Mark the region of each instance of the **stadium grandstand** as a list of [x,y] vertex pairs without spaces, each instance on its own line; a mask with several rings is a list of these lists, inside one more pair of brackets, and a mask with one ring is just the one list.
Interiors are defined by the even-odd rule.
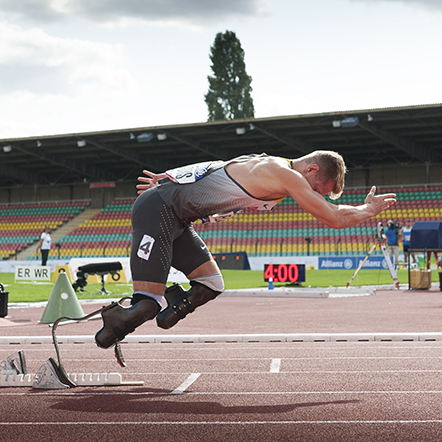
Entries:
[[295,158],[318,149],[331,149],[342,154],[349,170],[344,193],[337,203],[361,204],[372,185],[378,185],[378,192],[396,192],[398,202],[376,218],[354,227],[340,230],[329,229],[299,207],[293,199],[287,198],[269,213],[249,211],[217,224],[195,223],[195,228],[213,253],[246,252],[249,257],[281,256],[354,256],[365,255],[373,242],[376,224],[392,219],[403,225],[408,217],[413,221],[436,221],[442,219],[442,105],[432,105],[230,121],[209,122],[201,124],[138,128],[99,132],[0,140],[0,260],[40,260],[36,247],[45,224],[52,228],[52,246],[48,260],[67,260],[78,257],[127,257],[130,252],[131,238],[130,211],[136,196],[136,180],[143,169],[159,172],[185,164],[218,159],[227,159],[247,153],[260,153]]

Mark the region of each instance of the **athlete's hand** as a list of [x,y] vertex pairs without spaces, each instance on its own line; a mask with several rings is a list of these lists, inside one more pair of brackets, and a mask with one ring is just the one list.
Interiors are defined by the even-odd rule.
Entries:
[[387,209],[396,202],[396,194],[392,193],[375,195],[376,190],[376,186],[373,186],[367,196],[365,200],[365,204],[368,205],[373,212],[373,216],[374,216]]
[[158,181],[166,177],[165,173],[156,174],[146,170],[142,170],[144,175],[145,173],[146,177],[141,176],[141,177],[136,178],[141,182],[145,184],[139,184],[135,187],[140,190],[136,193],[140,194],[144,192],[145,190],[149,189],[158,185]]

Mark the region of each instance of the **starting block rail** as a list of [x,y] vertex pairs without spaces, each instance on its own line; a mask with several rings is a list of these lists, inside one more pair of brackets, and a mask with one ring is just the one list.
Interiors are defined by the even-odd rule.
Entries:
[[[49,384],[48,381],[48,376],[38,379],[37,374],[2,374],[0,377],[0,387],[27,387],[45,389],[59,389],[70,388],[67,386],[62,386],[59,381],[52,380]],[[143,385],[143,382],[123,382],[121,373],[82,373],[74,374],[68,374],[69,378],[78,386],[112,386]]]
[[124,382],[120,373],[79,373],[65,374],[60,372],[56,363],[52,358],[42,364],[35,374],[31,374],[27,373],[24,352],[21,350],[12,354],[0,362],[0,387],[26,387],[38,389],[68,389],[74,386],[138,386],[143,385],[143,382],[136,381]]

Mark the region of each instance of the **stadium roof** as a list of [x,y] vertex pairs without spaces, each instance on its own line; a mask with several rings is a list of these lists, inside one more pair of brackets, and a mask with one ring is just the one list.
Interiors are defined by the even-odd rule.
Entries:
[[229,159],[242,154],[265,152],[269,154],[295,158],[318,149],[328,149],[340,152],[344,157],[348,168],[368,168],[377,164],[390,164],[394,167],[411,163],[442,163],[442,104],[407,107],[363,110],[265,118],[210,122],[194,124],[147,127],[117,130],[0,140],[0,187],[12,187],[23,184],[60,184],[86,182],[111,182],[135,180],[143,168],[156,172],[186,164],[215,159]]

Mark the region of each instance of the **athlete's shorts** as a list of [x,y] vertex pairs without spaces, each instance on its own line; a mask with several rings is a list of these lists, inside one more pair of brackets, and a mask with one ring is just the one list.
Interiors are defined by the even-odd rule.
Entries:
[[171,266],[183,272],[186,276],[198,267],[206,262],[210,261],[212,257],[206,245],[193,229],[192,225],[183,225],[168,206],[164,202],[154,187],[142,193],[137,199],[134,204],[131,214],[133,234],[130,262],[133,281],[142,281],[162,283],[166,284]]
[[403,243],[403,250],[406,254],[408,252],[410,245],[411,244],[407,244]]

